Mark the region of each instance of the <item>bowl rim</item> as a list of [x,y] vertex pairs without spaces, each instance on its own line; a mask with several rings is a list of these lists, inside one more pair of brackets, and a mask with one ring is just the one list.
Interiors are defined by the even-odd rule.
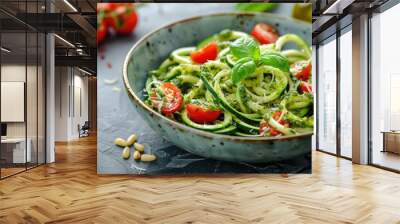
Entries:
[[148,33],[139,39],[131,48],[127,54],[124,60],[123,67],[123,81],[128,94],[136,103],[138,105],[151,114],[165,121],[171,125],[176,127],[183,131],[186,131],[207,138],[218,138],[226,140],[241,142],[255,142],[262,143],[274,141],[285,141],[291,139],[305,138],[313,135],[313,132],[309,132],[287,136],[279,136],[271,137],[265,136],[261,137],[249,137],[226,135],[222,134],[218,134],[197,129],[191,127],[180,123],[164,116],[159,113],[151,108],[142,101],[135,93],[131,87],[129,82],[128,75],[128,65],[131,60],[133,52],[150,37],[161,30],[170,28],[178,24],[186,23],[191,21],[200,19],[206,16],[209,17],[213,17],[230,15],[241,16],[250,16],[261,15],[281,18],[282,19],[297,23],[301,23],[304,25],[310,25],[305,22],[300,20],[269,13],[261,12],[254,13],[244,12],[224,12],[222,13],[214,13],[196,16],[183,19],[179,20],[173,22],[159,27]]

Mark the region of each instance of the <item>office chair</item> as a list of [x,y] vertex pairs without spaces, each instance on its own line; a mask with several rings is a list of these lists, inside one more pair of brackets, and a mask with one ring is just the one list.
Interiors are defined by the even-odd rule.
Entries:
[[78,125],[79,134],[79,138],[83,137],[87,137],[89,134],[90,124],[89,126],[89,121],[85,121],[85,122],[80,128],[80,125]]

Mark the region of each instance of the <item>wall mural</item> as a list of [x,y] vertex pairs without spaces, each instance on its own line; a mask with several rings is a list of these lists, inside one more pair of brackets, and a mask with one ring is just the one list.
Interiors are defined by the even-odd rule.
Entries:
[[314,124],[311,76],[311,4],[242,3],[238,4],[168,4],[98,3],[98,10],[98,139],[98,174],[153,174],[234,173],[311,173],[311,139]]

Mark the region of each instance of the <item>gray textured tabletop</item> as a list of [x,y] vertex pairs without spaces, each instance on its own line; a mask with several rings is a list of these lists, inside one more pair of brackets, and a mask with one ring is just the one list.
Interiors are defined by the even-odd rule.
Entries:
[[[175,173],[179,174],[192,173],[247,173],[251,172],[266,173],[310,173],[310,155],[288,161],[271,164],[241,164],[218,161],[195,156],[171,144],[151,130],[138,114],[129,99],[122,81],[122,69],[125,56],[136,41],[149,32],[159,27],[184,18],[216,12],[229,12],[234,10],[234,5],[229,3],[199,3],[195,4],[183,3],[179,4],[173,3],[149,3],[138,8],[139,22],[134,33],[130,36],[110,39],[98,48],[97,70],[98,76],[98,138],[97,169],[99,174],[162,174]],[[124,160],[120,157],[122,150],[113,144],[115,137],[127,138],[132,133],[138,134],[139,143],[143,143],[148,150],[157,155],[158,159],[151,163],[136,162],[132,159]],[[290,15],[292,4],[283,4],[273,11],[283,15]]]

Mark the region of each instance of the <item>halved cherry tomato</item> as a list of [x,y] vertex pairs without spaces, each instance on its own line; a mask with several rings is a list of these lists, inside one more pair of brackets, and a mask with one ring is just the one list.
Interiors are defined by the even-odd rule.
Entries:
[[218,47],[217,43],[213,42],[211,42],[203,48],[191,53],[191,60],[199,64],[202,64],[208,61],[209,60],[214,60],[217,58],[218,54]]
[[260,122],[259,133],[261,136],[265,136],[265,133],[269,132],[270,130],[269,126],[267,121],[263,120]]
[[280,132],[275,129],[271,127],[269,132],[270,136],[276,136],[282,133],[280,133]]
[[275,43],[278,38],[278,34],[276,30],[270,25],[265,23],[259,23],[255,25],[251,33],[252,36],[256,39],[262,44],[266,44]]
[[194,104],[189,104],[186,106],[186,110],[190,119],[191,120],[197,123],[209,123],[214,121],[218,119],[218,118],[221,114],[221,110],[217,109],[216,110],[209,108],[204,107],[200,105]]
[[107,34],[107,30],[106,26],[102,23],[100,23],[99,25],[98,23],[97,34],[97,44],[99,44],[104,41],[105,38]]
[[183,98],[180,89],[173,84],[173,83],[168,82],[163,84],[160,88],[162,95],[160,96],[155,90],[150,94],[150,98],[154,107],[157,109],[160,109],[161,112],[166,115],[169,116],[178,111],[181,109],[183,102]]
[[311,62],[309,61],[299,61],[291,65],[291,69],[290,70],[291,72],[298,80],[307,81],[309,80],[311,73]]
[[272,118],[282,125],[286,127],[290,126],[289,125],[289,123],[285,120],[282,118],[282,113],[281,111],[277,111],[273,113]]
[[312,85],[307,82],[302,81],[299,86],[298,89],[300,93],[312,93]]
[[276,136],[280,134],[280,132],[273,128],[269,126],[269,125],[266,121],[262,121],[260,124],[260,127],[259,132],[261,136],[265,136],[266,133],[269,133],[269,136]]
[[[268,130],[270,136],[276,136],[282,133],[279,132],[279,131],[269,125],[267,121],[262,120],[260,123],[260,127],[259,132],[263,137]],[[282,113],[281,111],[277,111],[272,114],[272,118],[282,125],[286,127],[289,127],[289,122],[285,121],[287,120],[282,119]]]

